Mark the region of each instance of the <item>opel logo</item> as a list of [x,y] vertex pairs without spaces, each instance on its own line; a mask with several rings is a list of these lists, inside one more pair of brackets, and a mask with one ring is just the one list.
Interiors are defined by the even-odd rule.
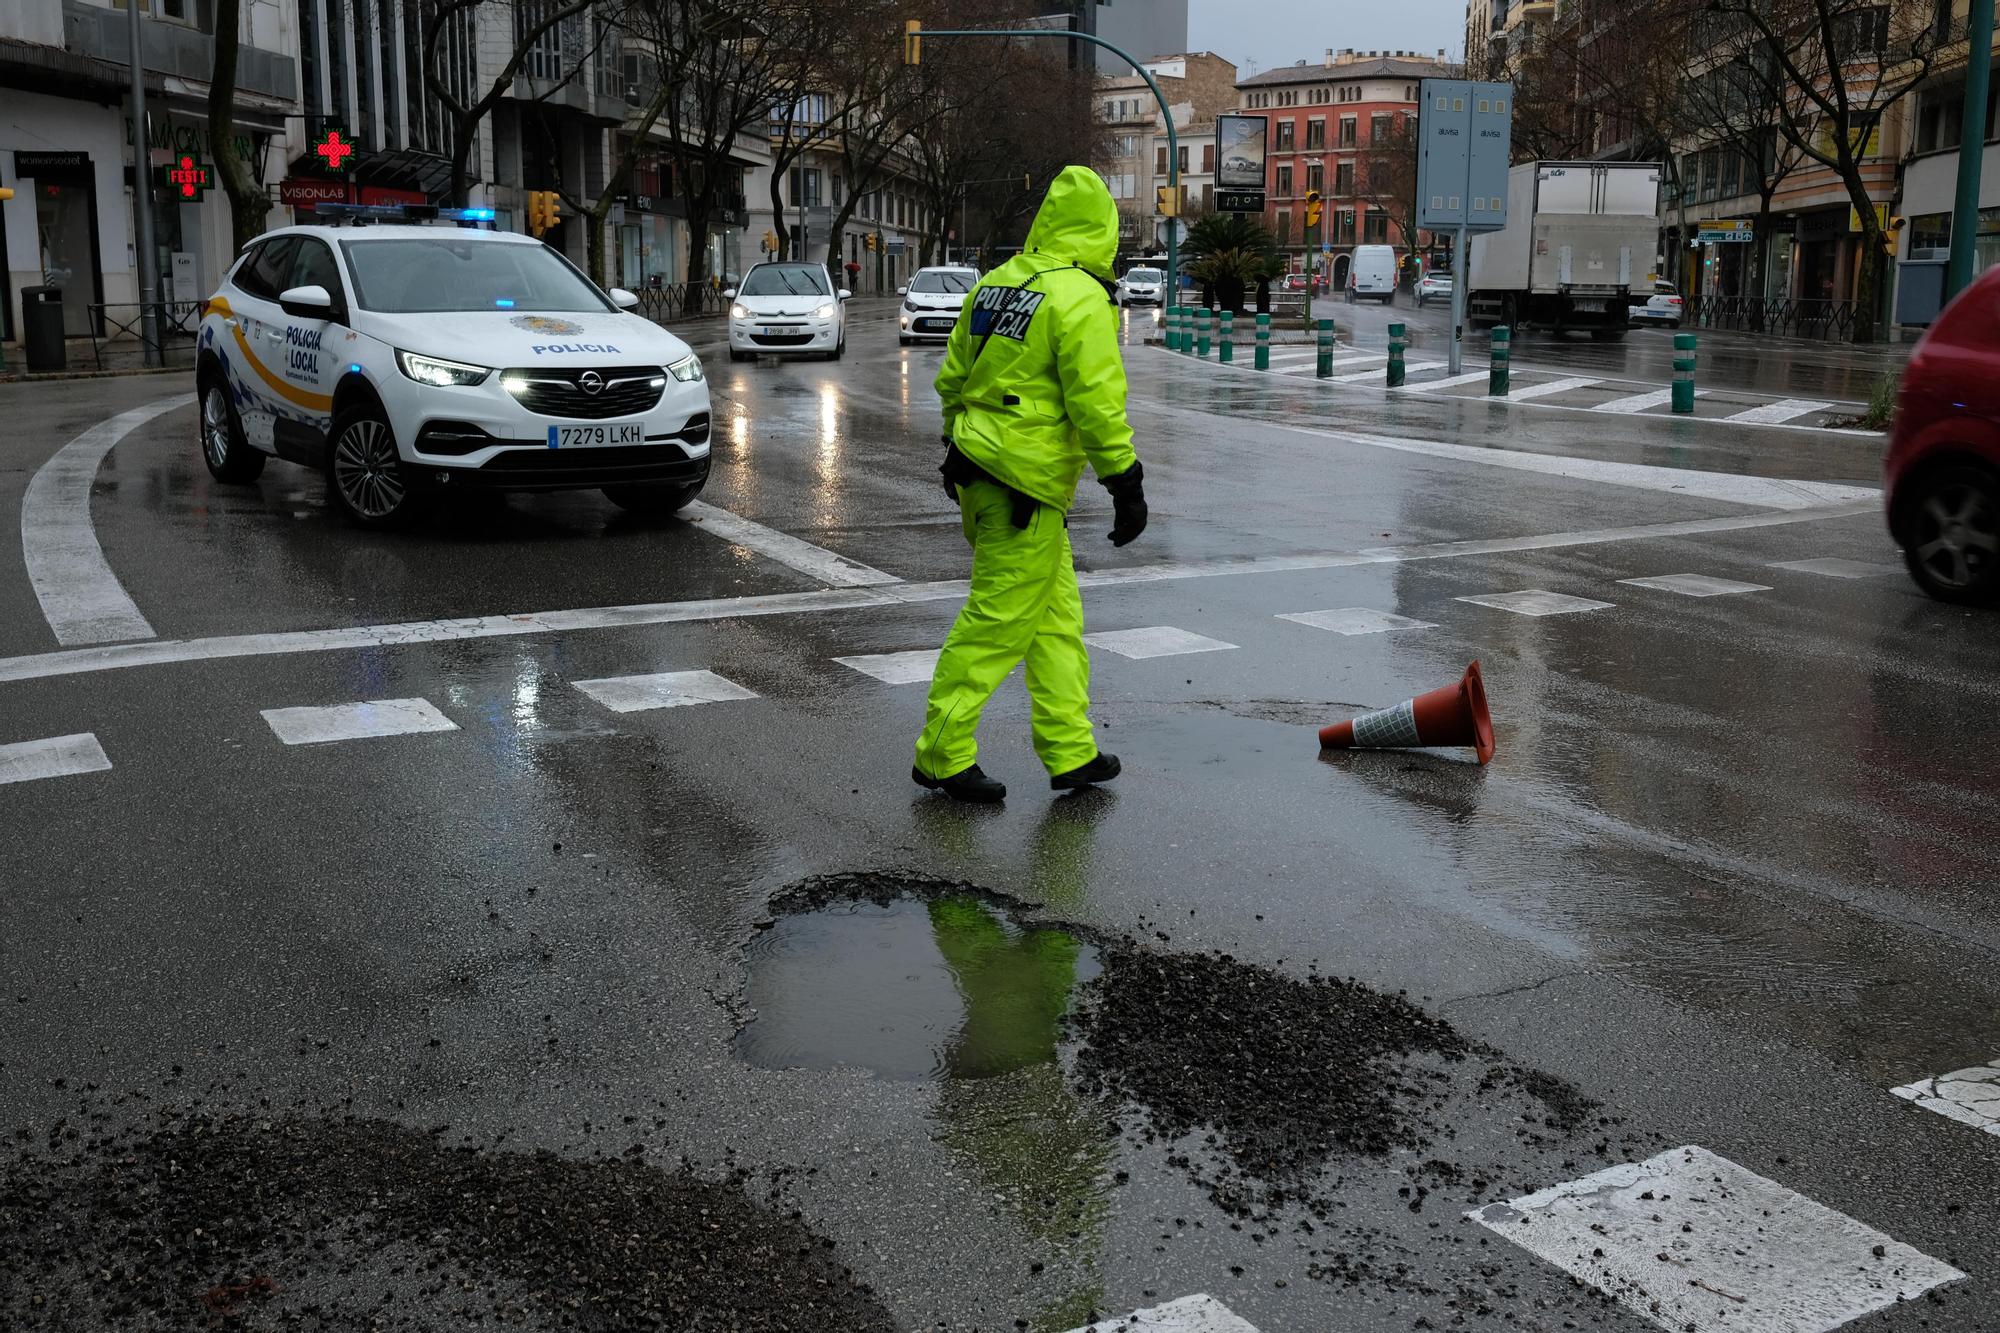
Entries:
[[598,372],[593,370],[584,372],[579,378],[578,383],[580,388],[587,394],[594,395],[600,393],[604,386],[604,380]]

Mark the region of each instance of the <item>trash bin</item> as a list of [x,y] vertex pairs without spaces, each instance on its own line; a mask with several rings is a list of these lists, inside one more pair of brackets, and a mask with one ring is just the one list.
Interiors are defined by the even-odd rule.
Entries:
[[64,310],[61,288],[48,286],[22,288],[23,309],[22,334],[27,371],[33,373],[56,372],[66,369],[66,348],[64,338]]

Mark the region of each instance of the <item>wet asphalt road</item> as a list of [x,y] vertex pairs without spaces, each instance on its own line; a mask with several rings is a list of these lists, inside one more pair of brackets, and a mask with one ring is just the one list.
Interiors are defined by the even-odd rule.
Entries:
[[[884,684],[831,659],[936,647],[970,560],[936,480],[935,349],[898,350],[884,309],[857,305],[845,362],[731,365],[703,329],[719,431],[708,503],[899,579],[819,603],[737,601],[820,591],[815,575],[683,521],[631,522],[592,494],[455,504],[413,532],[365,535],[340,526],[315,478],[279,463],[248,489],[209,481],[186,408],[125,439],[99,470],[91,513],[108,562],[163,641],[711,600],[698,617],[478,638],[389,631],[378,646],[220,655],[143,666],[58,657],[15,542],[0,543],[0,742],[94,732],[111,770],[0,786],[0,1127],[46,1128],[91,1088],[151,1098],[130,1120],[171,1105],[360,1116],[576,1157],[631,1149],[717,1179],[733,1166],[784,1173],[783,1198],[906,1328],[1053,1329],[1203,1291],[1263,1329],[1655,1328],[1459,1214],[1684,1144],[1698,1144],[1969,1275],[1857,1327],[2000,1328],[2000,1137],[1909,1106],[1889,1089],[2000,1057],[1996,714],[2000,621],[1926,602],[1902,574],[1873,503],[1829,490],[1773,502],[1746,478],[1873,487],[1880,438],[1328,390],[1201,367],[1134,345],[1128,361],[1154,526],[1122,552],[1103,541],[1110,508],[1088,483],[1072,520],[1091,631],[1171,626],[1231,647],[1148,659],[1093,652],[1095,714],[1126,775],[1101,792],[1054,800],[1038,780],[1018,678],[987,712],[982,763],[1015,789],[1004,810],[953,809],[906,780],[923,686]],[[1031,1064],[1010,1084],[747,1062],[737,1037],[749,1004],[784,1005],[785,989],[748,974],[776,898],[815,874],[894,872],[978,886],[1108,947],[1122,936],[1299,978],[1312,969],[1406,998],[1511,1064],[1566,1080],[1601,1108],[1583,1128],[1524,1132],[1519,1099],[1463,1087],[1436,1106],[1417,1146],[1328,1159],[1330,1218],[1306,1239],[1298,1205],[1240,1230],[1210,1196],[1215,1175],[1138,1131],[1063,1156],[1027,1146],[1102,1140],[1089,1097]],[[1457,752],[1319,755],[1313,728],[1450,681],[1477,657],[1492,701],[1500,756],[1483,770]],[[1,387],[0,506],[17,518],[29,477],[63,442],[106,416],[190,387],[152,378]],[[281,745],[261,709],[426,698],[456,730],[314,745]],[[711,671],[756,697],[612,713],[574,683],[661,671]],[[1347,637],[1279,616],[1358,606],[1428,626]],[[1540,588],[1609,605],[1538,619],[1458,599]],[[1683,573],[1764,586],[1700,599],[1620,581]],[[1256,1013],[1221,1013],[1186,1045],[1193,1068]],[[1439,1158],[1466,1175],[1411,1206],[1410,1169]],[[885,993],[922,948],[922,924],[882,948]],[[1577,476],[1505,465],[1523,454],[1624,465]],[[1382,1261],[1351,1281],[1326,1276],[1333,1251]],[[0,1260],[0,1308],[33,1280]],[[1843,578],[1774,564],[1847,560]],[[1818,393],[1861,373],[1832,366]]]

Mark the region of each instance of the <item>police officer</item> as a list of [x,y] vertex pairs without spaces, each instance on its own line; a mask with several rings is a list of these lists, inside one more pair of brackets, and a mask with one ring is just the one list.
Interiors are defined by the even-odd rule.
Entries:
[[1142,470],[1131,445],[1111,267],[1118,241],[1118,211],[1102,178],[1087,168],[1071,165],[1052,183],[1020,255],[990,272],[972,291],[952,334],[936,385],[943,407],[946,493],[957,501],[974,562],[969,596],[945,642],[928,698],[926,724],[916,746],[914,781],[962,801],[1003,801],[1007,790],[977,766],[976,727],[987,700],[1016,664],[1025,660],[1034,745],[1057,790],[1091,786],[1118,776],[1119,760],[1099,752],[1087,713],[1089,664],[1066,517],[1085,461],[1113,498],[1115,517],[1109,540],[1121,547],[1139,536],[1148,522]]

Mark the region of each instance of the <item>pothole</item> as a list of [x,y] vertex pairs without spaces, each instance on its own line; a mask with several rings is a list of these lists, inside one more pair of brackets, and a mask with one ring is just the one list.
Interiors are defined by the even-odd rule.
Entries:
[[865,1069],[894,1080],[982,1080],[1054,1063],[1061,1021],[1077,985],[1099,974],[1098,952],[1071,932],[1019,922],[999,898],[966,887],[887,879],[859,894],[796,891],[749,947],[746,998],[753,1015],[734,1039],[737,1056],[751,1065],[771,1069]]

